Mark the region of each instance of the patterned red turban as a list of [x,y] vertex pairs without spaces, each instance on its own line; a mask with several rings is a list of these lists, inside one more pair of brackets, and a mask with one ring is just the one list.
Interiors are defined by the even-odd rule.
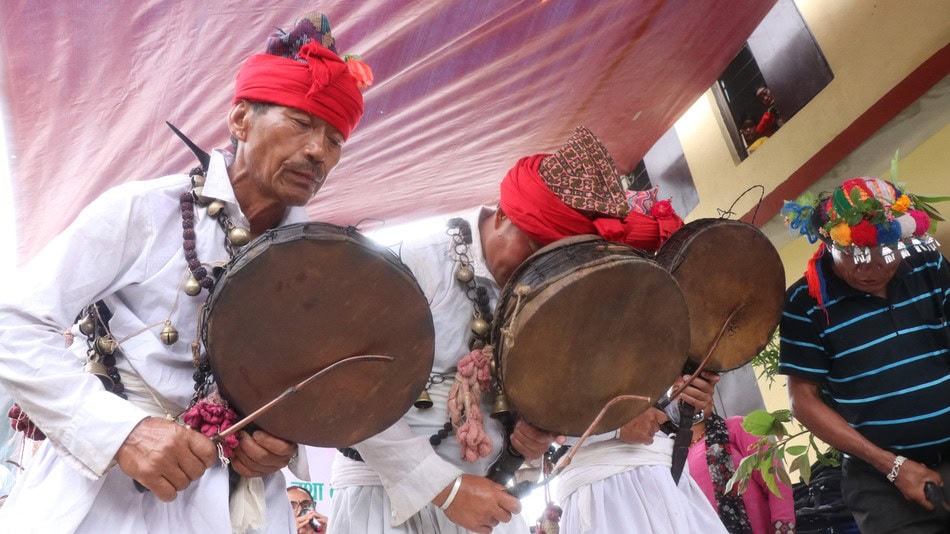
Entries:
[[347,138],[358,123],[363,113],[364,106],[358,80],[335,51],[334,42],[325,16],[317,14],[298,19],[294,31],[269,40],[267,54],[255,54],[248,59],[237,75],[233,104],[242,99],[296,108],[325,120]]
[[554,154],[540,154],[523,158],[508,172],[501,184],[500,207],[516,226],[542,246],[563,238],[584,234],[596,234],[609,241],[623,243],[642,250],[656,251],[665,240],[684,224],[667,201],[655,203],[649,214],[630,210],[613,161],[603,145],[590,130],[580,126],[565,145]]

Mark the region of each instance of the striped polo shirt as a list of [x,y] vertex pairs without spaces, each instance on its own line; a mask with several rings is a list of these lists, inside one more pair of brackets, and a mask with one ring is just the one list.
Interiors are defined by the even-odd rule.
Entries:
[[877,446],[926,464],[934,464],[950,447],[950,329],[947,318],[950,313],[950,268],[946,259],[937,252],[916,253],[904,260],[888,285],[886,300],[853,288],[833,274],[830,252],[818,263],[827,283],[826,315],[810,295],[804,278],[795,283],[787,292],[780,328],[780,373],[795,376],[818,383],[825,399],[847,422]]

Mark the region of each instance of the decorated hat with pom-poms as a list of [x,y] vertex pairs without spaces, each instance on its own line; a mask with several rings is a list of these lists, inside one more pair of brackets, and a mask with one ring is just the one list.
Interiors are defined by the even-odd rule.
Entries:
[[830,192],[819,194],[805,193],[794,201],[786,201],[781,211],[792,235],[805,235],[812,243],[819,241],[853,253],[856,258],[867,257],[869,250],[878,247],[897,249],[905,257],[914,251],[936,250],[938,244],[932,236],[937,222],[943,220],[930,203],[949,200],[950,197],[924,197],[907,193],[892,182],[874,178],[862,177],[847,180]]

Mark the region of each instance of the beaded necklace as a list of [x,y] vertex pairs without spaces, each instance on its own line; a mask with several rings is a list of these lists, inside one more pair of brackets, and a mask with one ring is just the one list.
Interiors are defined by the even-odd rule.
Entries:
[[[207,214],[215,219],[225,234],[225,247],[229,258],[233,257],[237,250],[249,242],[251,236],[248,230],[234,225],[225,210],[225,205],[221,200],[207,198],[202,195],[206,174],[205,167],[195,167],[190,171],[191,190],[183,192],[180,197],[180,208],[182,219],[182,246],[190,275],[184,286],[184,292],[190,296],[198,296],[203,289],[210,291],[223,271],[222,267],[214,267],[209,273],[198,257],[196,248],[195,217],[195,205],[205,206]],[[195,393],[192,399],[192,405],[208,393],[213,381],[210,362],[206,354],[200,351],[200,335],[192,343],[193,364],[196,369],[193,375]]]

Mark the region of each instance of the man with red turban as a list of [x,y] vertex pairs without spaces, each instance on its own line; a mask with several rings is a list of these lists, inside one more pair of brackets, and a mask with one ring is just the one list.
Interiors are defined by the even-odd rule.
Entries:
[[[517,267],[541,247],[561,238],[582,234],[596,234],[654,252],[683,223],[666,201],[654,204],[650,215],[629,210],[613,161],[599,140],[587,128],[580,128],[556,153],[532,156],[519,161],[502,180],[499,208],[480,207],[447,221],[448,231],[399,243],[400,258],[411,269],[431,305],[436,337],[436,350],[425,403],[418,403],[401,420],[377,435],[340,452],[334,463],[331,483],[335,489],[328,530],[337,534],[406,534],[525,533],[528,529],[517,500],[485,475],[503,451],[507,442],[526,459],[538,459],[558,437],[518,420],[509,436],[498,421],[487,416],[492,409],[484,386],[458,384],[489,379],[488,360],[479,350],[485,341],[477,322],[489,322],[501,290]],[[457,407],[459,398],[466,398],[464,423]],[[708,401],[710,396],[694,388],[687,392]],[[710,507],[697,489],[700,504]],[[663,475],[672,482],[668,468]]]
[[[360,87],[371,81],[337,55],[327,19],[319,14],[301,18],[292,32],[278,34],[268,42],[268,53],[252,55],[237,74],[233,104],[227,118],[233,149],[206,153],[192,146],[202,165],[189,173],[123,184],[103,194],[83,210],[74,222],[16,275],[0,307],[0,383],[17,402],[15,424],[32,438],[46,437],[0,512],[0,522],[8,532],[255,532],[284,533],[296,530],[280,469],[288,465],[298,447],[263,431],[241,432],[218,450],[201,426],[187,427],[174,421],[191,403],[194,392],[207,380],[209,369],[192,358],[200,309],[216,280],[213,268],[224,264],[251,239],[274,227],[309,220],[304,209],[340,159],[343,146],[364,113]],[[64,350],[63,335],[79,314],[83,319],[71,330],[77,341]],[[224,426],[228,418],[211,410],[204,421]],[[228,456],[236,479],[231,481],[218,456]],[[149,491],[135,491],[135,482]]]

